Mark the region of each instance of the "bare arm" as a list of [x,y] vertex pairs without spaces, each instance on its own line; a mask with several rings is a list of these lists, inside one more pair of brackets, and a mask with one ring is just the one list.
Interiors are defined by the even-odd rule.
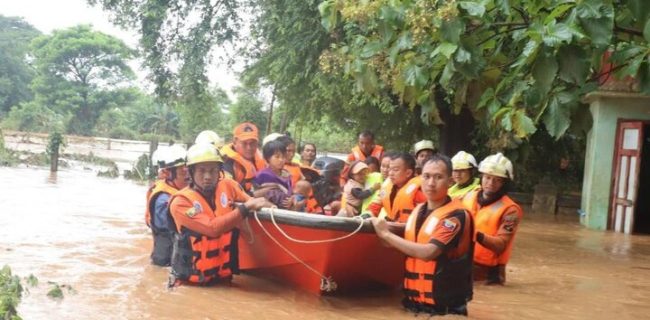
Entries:
[[421,244],[409,241],[389,231],[387,222],[384,219],[372,218],[372,223],[379,238],[392,247],[411,257],[427,261],[434,260],[442,253],[442,249],[436,245],[432,243]]

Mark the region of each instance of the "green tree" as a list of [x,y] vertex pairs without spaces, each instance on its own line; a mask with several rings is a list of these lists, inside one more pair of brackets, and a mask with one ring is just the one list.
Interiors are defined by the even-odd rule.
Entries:
[[[237,100],[229,107],[230,128],[233,128],[238,124],[244,122],[253,122],[258,128],[260,137],[264,137],[266,134],[267,114],[263,110],[264,104],[261,98],[259,88],[239,87],[233,90]],[[232,136],[232,129],[228,133],[228,137]]]
[[122,41],[109,35],[92,30],[90,26],[81,25],[63,30],[56,30],[52,34],[36,38],[32,43],[33,52],[37,75],[32,84],[36,102],[48,107],[59,114],[70,115],[70,121],[67,126],[67,131],[71,133],[88,135],[92,133],[96,121],[102,110],[115,103],[115,96],[121,94],[117,89],[127,81],[133,78],[133,72],[126,63],[135,54]]
[[616,77],[635,76],[644,92],[650,93],[650,62],[648,41],[650,37],[650,2],[642,0],[482,0],[468,1],[444,0],[381,1],[325,0],[320,7],[324,25],[338,41],[320,57],[325,70],[341,70],[356,80],[356,90],[378,94],[388,89],[404,103],[437,118],[440,97],[447,101],[455,112],[468,105],[477,118],[489,123],[491,128],[501,133],[498,139],[505,142],[500,147],[530,136],[541,126],[557,139],[571,127],[571,120],[589,117],[587,108],[579,108],[581,96],[596,89],[605,52],[610,51]]
[[21,18],[15,17],[7,17],[0,14],[0,114],[6,113],[14,106],[32,99],[32,95],[30,87],[30,83],[34,75],[34,71],[29,65],[26,60],[29,50],[29,44],[32,39],[40,35],[40,32]]

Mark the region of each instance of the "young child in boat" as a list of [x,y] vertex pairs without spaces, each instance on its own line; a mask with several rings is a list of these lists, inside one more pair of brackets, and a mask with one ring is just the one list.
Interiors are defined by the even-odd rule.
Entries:
[[344,186],[343,195],[345,199],[345,207],[342,207],[338,215],[351,217],[359,214],[363,200],[371,196],[375,191],[379,189],[381,185],[380,183],[376,183],[367,189],[364,186],[369,170],[367,165],[361,161],[356,161],[351,164],[348,174],[348,180]]
[[296,211],[305,212],[307,200],[312,192],[312,188],[309,182],[305,180],[301,180],[296,183],[292,197],[294,201],[294,207]]
[[295,192],[291,180],[291,175],[284,167],[286,160],[286,145],[278,139],[265,144],[262,149],[262,154],[268,165],[266,168],[258,172],[253,180],[253,183],[255,187],[254,196],[259,197],[264,197],[279,208],[299,211],[297,210],[304,206],[306,201],[297,201],[296,199],[309,194],[311,186],[308,181],[304,181],[308,186],[299,182]]

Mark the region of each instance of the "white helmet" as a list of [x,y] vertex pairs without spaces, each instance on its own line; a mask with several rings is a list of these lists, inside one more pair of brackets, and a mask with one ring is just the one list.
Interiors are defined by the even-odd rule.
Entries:
[[195,140],[195,144],[206,144],[204,143],[212,144],[214,147],[218,148],[224,145],[225,143],[224,139],[221,137],[215,132],[211,130],[204,130],[198,134]]
[[284,136],[283,134],[277,133],[272,133],[268,135],[263,139],[262,146],[266,145],[267,143],[275,140],[279,138]]
[[175,144],[168,147],[161,147],[155,152],[159,168],[168,168],[177,167],[185,165],[186,159],[186,150],[180,145]]
[[165,156],[164,153],[166,153],[167,147],[161,147],[163,146],[159,147],[152,153],[151,158],[151,163],[154,165],[159,167],[160,165],[160,163]]
[[433,142],[430,140],[421,140],[414,145],[414,151],[416,156],[420,151],[425,150],[430,150],[434,152],[435,154],[436,150],[436,149]]
[[513,166],[511,161],[507,158],[501,153],[496,153],[498,154],[491,155],[485,158],[479,165],[479,172],[492,175],[510,179],[510,180],[514,180]]
[[460,151],[455,155],[451,159],[453,170],[458,170],[469,169],[478,167],[475,157],[471,154],[464,151]]

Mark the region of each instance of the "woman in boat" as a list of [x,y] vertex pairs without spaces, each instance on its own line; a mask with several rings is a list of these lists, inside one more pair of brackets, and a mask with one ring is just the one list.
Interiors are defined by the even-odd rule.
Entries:
[[234,180],[225,177],[222,170],[223,160],[212,144],[195,144],[187,151],[187,164],[191,181],[190,185],[173,195],[170,201],[170,211],[176,225],[178,233],[176,237],[171,262],[170,287],[184,283],[203,285],[209,285],[231,280],[233,274],[238,273],[238,259],[237,252],[238,226],[252,211],[272,205],[262,198],[250,198]]
[[466,209],[460,199],[452,200],[446,193],[451,180],[452,166],[449,158],[435,153],[424,165],[421,177],[422,181],[422,190],[428,201],[417,206],[406,222],[404,238],[390,232],[384,219],[372,218],[373,225],[378,236],[389,245],[407,255],[404,278],[404,298],[401,302],[405,308],[416,313],[424,312],[433,315],[458,314],[467,316],[467,303],[472,299],[473,289],[472,273],[473,241],[473,222],[471,213]]

